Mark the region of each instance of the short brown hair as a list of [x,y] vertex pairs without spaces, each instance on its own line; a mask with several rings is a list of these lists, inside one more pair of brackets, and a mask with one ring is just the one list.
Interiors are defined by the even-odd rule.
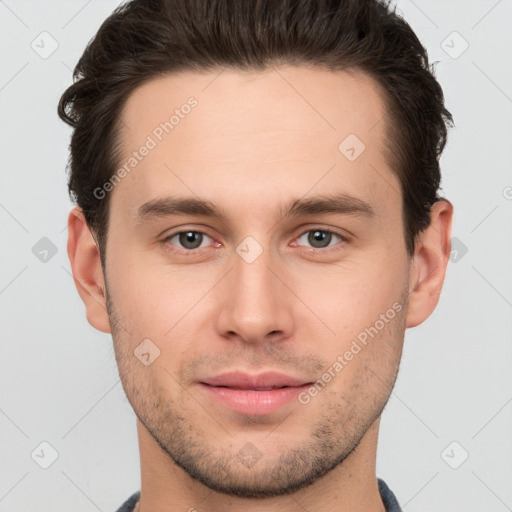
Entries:
[[111,178],[120,162],[119,120],[121,109],[134,89],[149,80],[172,72],[195,70],[215,70],[225,67],[241,70],[262,70],[274,64],[317,65],[330,70],[353,69],[365,72],[379,83],[386,97],[386,126],[391,148],[387,157],[400,182],[403,200],[404,236],[409,257],[414,253],[416,236],[430,224],[430,208],[438,199],[440,180],[439,158],[446,142],[448,124],[454,125],[452,117],[445,107],[442,89],[434,76],[426,51],[411,28],[386,2],[377,0],[133,0],[119,6],[103,23],[77,63],[73,74],[74,82],[63,94],[58,105],[59,116],[74,128],[70,146],[68,190],[71,196],[83,212],[88,225],[97,235],[103,264],[105,253],[110,198],[98,199],[93,192]]

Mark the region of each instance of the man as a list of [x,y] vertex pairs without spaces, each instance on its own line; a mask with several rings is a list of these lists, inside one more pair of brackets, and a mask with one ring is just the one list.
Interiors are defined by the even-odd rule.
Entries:
[[304,510],[376,512],[400,510],[396,497],[375,471],[379,421],[397,377],[405,330],[426,321],[438,303],[450,251],[452,203],[436,195],[440,184],[439,159],[451,119],[423,48],[409,26],[385,4],[374,0],[301,1],[135,0],[119,7],[103,24],[76,66],[74,84],[61,96],[59,115],[74,127],[71,149],[69,188],[78,205],[69,215],[68,251],[78,291],[85,304],[90,325],[112,335],[122,385],[137,417],[142,487],[119,510],[140,512]]

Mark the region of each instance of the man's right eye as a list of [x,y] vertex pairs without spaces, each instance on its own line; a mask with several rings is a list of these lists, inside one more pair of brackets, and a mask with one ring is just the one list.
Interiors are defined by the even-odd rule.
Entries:
[[176,232],[166,237],[163,241],[163,243],[170,244],[174,246],[181,246],[181,252],[185,252],[192,253],[206,246],[201,244],[206,238],[210,238],[207,234],[199,231],[191,230],[182,231]]

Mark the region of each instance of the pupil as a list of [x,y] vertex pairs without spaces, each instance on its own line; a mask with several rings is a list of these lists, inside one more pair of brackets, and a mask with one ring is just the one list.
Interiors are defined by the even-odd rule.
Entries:
[[[196,242],[199,237],[199,233],[193,232],[185,232],[180,235],[180,242],[184,247],[192,249],[198,248],[197,247],[201,244],[194,246],[194,242]],[[192,247],[189,246],[189,244],[192,244]]]
[[329,245],[331,238],[332,234],[330,233],[325,232],[323,231],[318,230],[310,232],[309,241],[314,247],[317,242],[327,242],[324,244],[320,244],[320,247],[325,247]]

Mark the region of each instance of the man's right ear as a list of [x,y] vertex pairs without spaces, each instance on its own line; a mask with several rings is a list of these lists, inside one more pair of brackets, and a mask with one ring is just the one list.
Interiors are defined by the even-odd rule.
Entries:
[[90,324],[98,330],[107,333],[111,332],[109,319],[107,314],[105,284],[99,250],[97,245],[87,224],[81,208],[76,207],[71,210],[68,219],[68,237],[67,250],[72,270],[73,278],[79,294],[85,305],[87,319]]

